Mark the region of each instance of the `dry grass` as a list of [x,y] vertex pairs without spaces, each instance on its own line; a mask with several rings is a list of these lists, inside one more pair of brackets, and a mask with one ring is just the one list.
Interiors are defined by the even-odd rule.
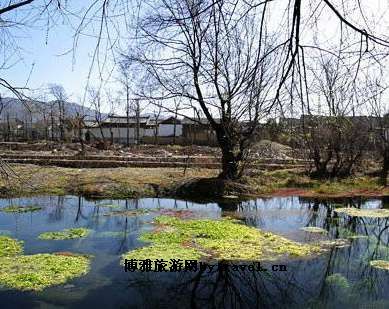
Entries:
[[42,167],[34,165],[26,165],[16,164],[12,166],[18,177],[9,179],[0,179],[0,196],[6,197],[15,196],[24,196],[42,194],[54,194],[58,195],[69,194],[79,194],[91,197],[113,197],[111,198],[150,196],[156,196],[172,186],[177,181],[184,181],[187,179],[213,177],[217,175],[217,171],[204,169],[187,169],[185,173],[183,169],[173,168],[111,168],[89,169],[79,169],[55,167]]
[[[13,168],[18,177],[7,180],[0,179],[0,197],[10,197],[53,194],[51,195],[80,194],[88,197],[127,198],[138,197],[173,196],[177,186],[191,179],[210,178],[217,176],[218,170],[202,169],[187,169],[185,173],[182,168],[115,168],[81,169],[15,164]],[[331,197],[356,196],[378,196],[389,195],[389,187],[382,187],[378,182],[378,178],[363,176],[335,181],[326,181],[312,180],[301,171],[297,170],[279,170],[271,172],[262,172],[244,177],[241,182],[258,196],[281,195],[297,195]],[[218,188],[207,188],[211,192]]]

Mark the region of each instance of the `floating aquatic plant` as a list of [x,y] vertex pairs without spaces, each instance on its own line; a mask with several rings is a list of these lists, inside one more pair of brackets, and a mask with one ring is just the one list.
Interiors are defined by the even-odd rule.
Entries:
[[346,290],[350,288],[350,285],[347,279],[342,274],[336,273],[326,277],[325,282],[329,285],[337,289],[341,289]]
[[34,205],[27,206],[9,205],[11,206],[7,206],[0,209],[1,211],[9,213],[22,213],[39,211],[43,208],[42,207]]
[[306,232],[313,233],[317,233],[326,234],[327,232],[326,230],[319,227],[316,227],[311,226],[307,227],[303,227],[300,229]]
[[163,259],[178,258],[176,254],[193,259],[198,259],[204,256],[209,256],[218,260],[250,261],[255,260],[267,260],[276,259],[286,255],[300,257],[320,252],[319,246],[298,243],[287,239],[283,237],[251,227],[240,224],[235,220],[228,219],[216,220],[205,219],[197,220],[182,220],[175,217],[161,216],[155,219],[158,228],[155,231],[142,234],[140,240],[150,242],[151,246],[146,247],[132,251],[123,256],[126,258],[151,257],[154,259]]
[[341,213],[347,214],[347,215],[355,217],[363,217],[378,218],[382,218],[389,217],[389,209],[361,209],[350,207],[348,208],[339,208],[335,209],[336,212]]
[[13,256],[17,255],[23,252],[23,242],[21,241],[16,240],[10,237],[2,235],[0,235],[0,257]]
[[38,238],[40,239],[47,240],[62,240],[71,239],[82,238],[86,237],[90,234],[91,230],[84,228],[73,228],[71,229],[66,229],[62,231],[47,232],[40,234]]
[[71,279],[82,276],[88,272],[90,268],[90,258],[79,255],[69,256],[50,254],[38,254],[34,255],[25,255],[10,257],[0,257],[0,285],[19,290],[29,290],[40,291],[48,287],[64,283]]
[[374,267],[375,268],[386,270],[388,270],[389,272],[389,261],[381,260],[374,260],[370,261],[370,266]]

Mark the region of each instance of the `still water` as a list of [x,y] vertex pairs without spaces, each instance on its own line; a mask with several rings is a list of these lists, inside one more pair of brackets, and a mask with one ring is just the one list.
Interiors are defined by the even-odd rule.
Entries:
[[[263,199],[237,203],[221,204],[214,203],[204,204],[168,199],[149,199],[110,201],[88,201],[80,197],[68,196],[64,197],[42,197],[0,200],[0,207],[11,205],[41,205],[43,210],[30,213],[10,213],[0,212],[0,232],[24,241],[25,254],[61,252],[65,251],[94,255],[89,274],[62,285],[46,289],[42,292],[23,292],[0,288],[0,308],[350,308],[389,308],[389,271],[372,268],[369,264],[369,260],[389,260],[389,218],[352,217],[334,212],[335,207],[351,205],[363,208],[381,208],[389,206],[382,200],[364,200],[320,201],[291,197]],[[225,216],[237,218],[245,224],[278,234],[299,242],[311,242],[328,239],[349,238],[350,246],[335,247],[318,257],[272,262],[287,265],[287,272],[218,271],[190,273],[183,272],[175,273],[126,273],[120,263],[121,255],[131,250],[146,245],[137,239],[142,232],[153,228],[152,221],[157,212],[150,211],[139,216],[106,216],[112,209],[102,206],[108,204],[118,205],[116,209],[189,209],[198,217],[219,218]],[[83,239],[54,241],[37,239],[41,232],[61,230],[74,227],[84,227],[94,230],[90,236]],[[309,226],[319,227],[328,230],[327,234],[308,233],[300,229]],[[123,232],[115,237],[104,237],[104,232]]]

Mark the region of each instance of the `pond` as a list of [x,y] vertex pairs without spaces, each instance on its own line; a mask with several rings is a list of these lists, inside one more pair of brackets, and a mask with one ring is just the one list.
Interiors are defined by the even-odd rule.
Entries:
[[[24,206],[40,206],[26,212],[0,211],[0,234],[23,241],[24,255],[43,253],[68,252],[92,256],[90,270],[85,274],[58,285],[46,288],[41,291],[21,291],[0,286],[0,308],[232,308],[344,308],[353,306],[357,308],[389,308],[389,271],[371,266],[370,260],[389,260],[389,217],[355,216],[335,210],[350,206],[366,209],[388,208],[384,200],[362,200],[322,201],[293,197],[280,197],[241,202],[216,203],[202,204],[170,199],[156,199],[88,201],[81,197],[67,196],[62,197],[41,197],[0,200],[0,208],[4,210],[13,205]],[[178,214],[182,216],[189,213],[192,217],[219,219],[223,217],[231,217],[246,225],[276,234],[300,243],[331,243],[327,250],[313,256],[301,258],[286,258],[260,263],[269,270],[264,272],[246,270],[216,269],[193,272],[125,272],[121,260],[122,254],[148,245],[137,238],[146,231],[152,231],[156,227],[152,220],[161,215]],[[91,233],[86,237],[61,240],[42,239],[41,233],[64,230],[70,228],[87,228]],[[272,271],[274,266],[285,265],[287,271]],[[120,210],[131,210],[125,215],[119,214]],[[329,242],[336,239],[342,240],[337,242]]]

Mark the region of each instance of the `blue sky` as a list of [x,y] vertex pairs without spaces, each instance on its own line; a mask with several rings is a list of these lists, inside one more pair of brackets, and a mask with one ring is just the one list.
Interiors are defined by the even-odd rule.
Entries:
[[[75,63],[73,63],[73,53],[63,54],[71,49],[73,42],[71,30],[67,27],[57,27],[49,32],[48,40],[46,45],[46,35],[45,31],[29,31],[28,37],[18,39],[18,44],[26,49],[22,54],[23,59],[7,71],[7,79],[17,86],[24,86],[28,78],[28,87],[34,89],[43,87],[47,84],[51,83],[55,83],[63,85],[67,92],[74,99],[83,95],[91,61],[91,54],[93,51],[94,40],[88,39],[82,39],[79,44],[75,52]],[[32,68],[31,76],[29,76]]]
[[[36,22],[30,27],[24,27],[18,30],[13,29],[12,34],[15,38],[16,43],[20,48],[20,53],[14,55],[12,61],[7,63],[15,63],[11,68],[2,71],[1,75],[14,86],[19,87],[27,87],[33,91],[31,96],[41,95],[48,84],[59,84],[63,86],[71,100],[78,103],[83,99],[87,82],[93,54],[97,39],[84,36],[80,37],[74,55],[71,50],[74,42],[73,37],[75,33],[75,26],[79,25],[79,19],[73,17],[70,21],[74,26],[72,27],[68,20],[64,22],[60,16],[56,16],[55,21],[57,24],[47,31],[47,18],[43,17],[42,21]],[[71,12],[83,11],[83,6],[87,7],[91,1],[69,1]],[[31,14],[27,9],[24,11],[19,11],[19,16],[6,16],[11,19],[20,20],[22,15]],[[96,74],[92,75],[90,83],[94,87],[99,87],[99,80]],[[6,93],[1,88],[2,95],[10,95]],[[117,92],[117,87],[113,86],[113,92]],[[112,69],[111,62],[107,68]],[[88,33],[95,29],[87,29]],[[109,108],[105,105],[105,109]]]

